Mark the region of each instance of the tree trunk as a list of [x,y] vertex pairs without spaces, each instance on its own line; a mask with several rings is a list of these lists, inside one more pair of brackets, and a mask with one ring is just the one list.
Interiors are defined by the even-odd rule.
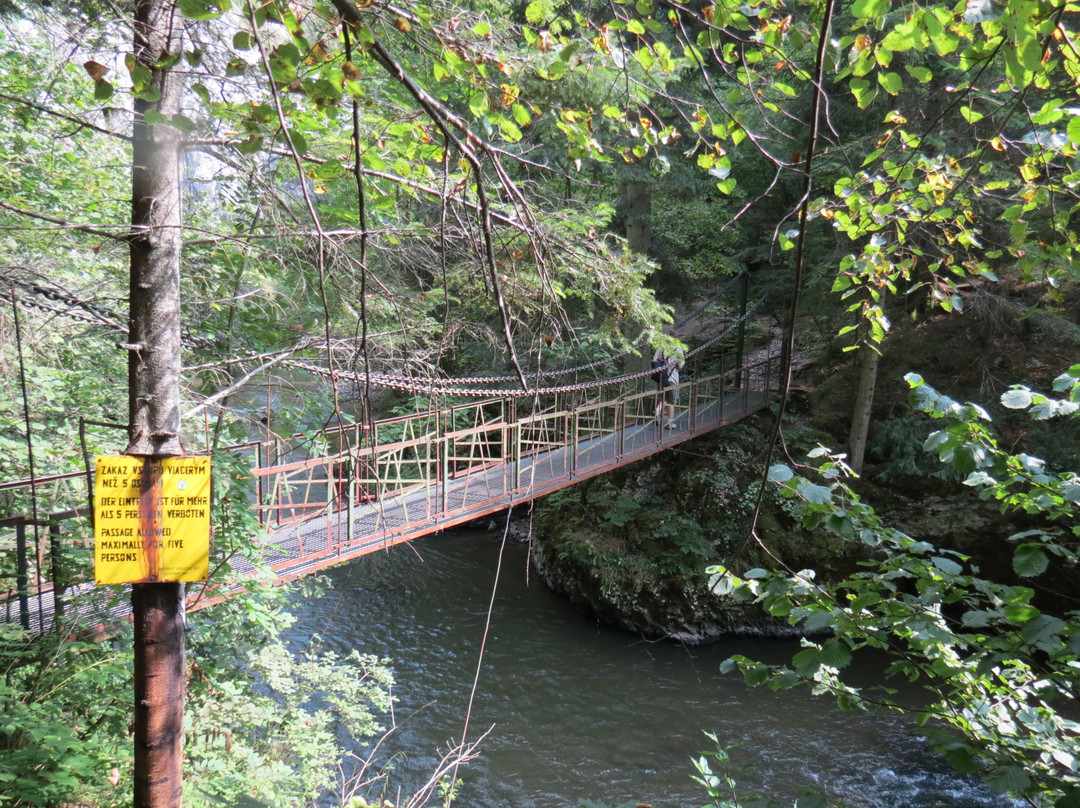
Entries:
[[[167,123],[147,123],[147,113],[155,113],[151,121],[174,115],[179,109],[180,79],[167,68],[168,57],[180,51],[178,16],[172,0],[136,0],[134,23],[134,114],[132,148],[132,227],[130,244],[129,395],[129,454],[143,457],[148,478],[160,458],[183,454],[180,432],[180,274],[181,244],[180,133]],[[134,698],[134,808],[177,808],[181,805],[185,651],[183,585],[175,582],[134,584],[132,592],[135,661]],[[149,497],[140,497],[140,518],[153,525]]]
[[180,582],[133,584],[132,593],[134,641],[134,749],[135,755],[134,808],[180,808],[182,793],[183,720],[185,694],[185,648],[184,615],[182,606],[183,586]]
[[859,373],[851,426],[849,435],[850,467],[858,474],[862,473],[870,422],[880,356],[880,346],[871,345],[864,339],[859,350]]
[[651,183],[646,181],[635,181],[626,182],[625,187],[626,235],[629,249],[633,252],[646,255],[651,245]]
[[180,323],[181,197],[179,177],[180,133],[167,124],[147,124],[145,114],[152,111],[168,117],[178,112],[179,77],[155,66],[174,49],[180,46],[171,27],[176,13],[169,0],[140,0],[136,7],[134,53],[137,62],[154,75],[147,89],[156,87],[162,94],[156,102],[136,97],[134,105],[132,192],[132,228],[130,248],[130,302],[129,391],[130,441],[127,453],[142,456],[175,456],[183,453],[180,441],[179,379],[181,366]]

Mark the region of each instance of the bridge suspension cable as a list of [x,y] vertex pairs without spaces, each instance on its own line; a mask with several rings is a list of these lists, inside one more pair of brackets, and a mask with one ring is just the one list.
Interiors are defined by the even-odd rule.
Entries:
[[[614,377],[602,383],[592,382],[529,388],[528,390],[495,388],[471,389],[475,385],[501,385],[521,381],[517,375],[508,375],[443,378],[431,377],[420,383],[413,377],[386,373],[338,372],[337,376],[361,378],[378,386],[414,392],[474,396],[481,395],[524,396],[590,388],[627,381],[647,376],[654,370]],[[82,299],[59,287],[32,282],[4,273],[6,280],[34,296],[19,303],[83,322],[108,326],[120,333],[128,332],[120,315],[104,306]],[[588,372],[633,354],[633,347],[584,364],[526,374],[530,380],[551,379]],[[696,310],[672,325],[677,329],[700,317],[737,282],[747,276],[749,270],[743,270],[706,299]],[[330,375],[325,368],[295,360],[284,362],[324,376]],[[205,348],[215,347],[213,341],[185,333],[184,341]],[[730,328],[687,354],[688,358],[727,336]],[[644,331],[632,344],[639,345],[648,332]],[[260,357],[240,357],[238,361],[250,361]],[[755,310],[761,303],[760,299],[754,305]],[[744,321],[744,316],[734,324]]]
[[[568,384],[526,388],[485,388],[459,386],[490,383],[498,380],[517,381],[517,376],[493,377],[466,377],[440,380],[432,379],[421,379],[396,374],[368,373],[357,371],[333,370],[301,360],[287,359],[282,363],[334,380],[351,380],[416,394],[461,396],[466,397],[498,397],[521,398],[587,390],[620,384],[651,376],[657,370],[652,368],[616,376]],[[735,328],[753,315],[766,299],[766,295],[762,295],[748,308],[746,312],[721,332],[688,352],[685,358],[690,359],[728,337]]]
[[[634,349],[627,349],[603,358],[586,363],[559,369],[546,370],[525,374],[529,379],[553,378],[586,372],[626,357],[632,354]],[[519,381],[518,375],[507,375],[442,378],[432,378],[424,381],[433,387],[444,386],[483,384],[505,384]],[[732,278],[720,289],[711,295],[694,311],[672,325],[673,330],[678,329],[702,315],[719,299],[726,294],[735,283],[748,275],[749,270],[744,269]],[[641,343],[648,332],[644,331],[632,344],[637,345]],[[370,375],[373,383],[376,376],[390,377],[394,374],[374,374]]]

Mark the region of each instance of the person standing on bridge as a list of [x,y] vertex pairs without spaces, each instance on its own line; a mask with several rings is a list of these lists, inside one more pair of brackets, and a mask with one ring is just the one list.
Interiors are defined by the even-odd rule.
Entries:
[[671,356],[666,356],[663,347],[658,347],[655,351],[651,367],[658,370],[654,375],[657,385],[657,402],[655,410],[655,418],[658,424],[664,419],[666,429],[677,429],[674,419],[675,406],[678,402],[678,387],[680,379],[679,371],[684,365],[684,356],[681,349]]

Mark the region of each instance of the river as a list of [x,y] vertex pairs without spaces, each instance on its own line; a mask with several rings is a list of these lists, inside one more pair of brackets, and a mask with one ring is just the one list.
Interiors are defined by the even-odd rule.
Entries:
[[[583,799],[609,804],[642,803],[657,808],[695,808],[709,802],[704,789],[692,781],[692,759],[713,746],[703,731],[715,733],[724,745],[733,745],[732,762],[750,767],[737,777],[740,788],[773,796],[790,806],[799,786],[816,786],[855,808],[1007,808],[1011,805],[974,781],[956,776],[942,759],[929,753],[903,720],[889,714],[841,713],[831,701],[800,691],[778,693],[746,686],[738,676],[720,674],[720,662],[735,653],[778,662],[790,655],[791,643],[772,641],[732,641],[696,648],[646,641],[599,624],[577,612],[528,571],[525,546],[510,543],[505,547],[470,725],[470,738],[490,728],[479,758],[463,769],[457,805],[469,808],[576,808]],[[289,637],[297,650],[317,634],[326,646],[344,654],[353,649],[391,658],[396,680],[395,730],[381,747],[381,756],[397,755],[390,781],[405,794],[425,780],[452,739],[460,739],[484,633],[500,551],[500,534],[461,528],[370,556],[327,573],[334,587],[318,599],[296,599],[292,608],[298,619]],[[868,685],[877,677],[872,664],[859,672]]]

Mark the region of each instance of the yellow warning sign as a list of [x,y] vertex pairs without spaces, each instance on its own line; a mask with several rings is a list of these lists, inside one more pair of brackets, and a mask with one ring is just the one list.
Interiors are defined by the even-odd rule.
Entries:
[[208,572],[210,521],[210,457],[171,458],[152,460],[127,456],[97,457],[94,492],[95,538],[95,579],[98,584],[206,580]]

